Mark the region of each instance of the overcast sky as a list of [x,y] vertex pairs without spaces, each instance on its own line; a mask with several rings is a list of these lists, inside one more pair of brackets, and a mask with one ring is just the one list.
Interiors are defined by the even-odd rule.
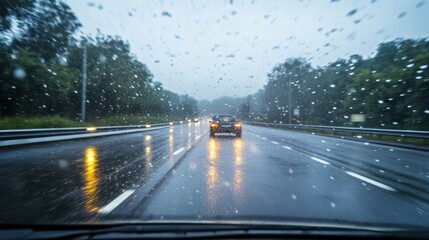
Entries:
[[216,0],[208,1],[156,1],[122,0],[96,1],[66,0],[83,25],[82,33],[95,36],[98,28],[103,34],[118,35],[130,43],[133,54],[150,69],[156,81],[161,82],[165,88],[180,94],[186,93],[198,99],[212,99],[222,96],[244,96],[255,92],[263,87],[267,80],[266,75],[275,65],[290,57],[305,57],[315,66],[321,66],[340,58],[347,58],[352,54],[359,54],[366,58],[373,54],[378,44],[398,38],[420,38],[429,36],[429,3],[424,0],[358,0],[290,1],[286,0],[272,1],[265,0],[257,1]]

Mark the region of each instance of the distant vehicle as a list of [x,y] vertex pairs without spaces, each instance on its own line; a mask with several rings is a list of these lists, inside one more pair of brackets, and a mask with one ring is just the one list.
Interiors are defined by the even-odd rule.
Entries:
[[197,116],[195,119],[194,117],[194,122],[199,122],[200,120]]
[[241,121],[238,121],[235,116],[231,115],[213,115],[210,121],[210,136],[214,137],[216,133],[234,133],[237,137],[241,137],[242,133],[242,125]]

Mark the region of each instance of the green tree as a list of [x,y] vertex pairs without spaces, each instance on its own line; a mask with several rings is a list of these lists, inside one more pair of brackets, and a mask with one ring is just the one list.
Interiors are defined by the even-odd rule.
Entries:
[[4,32],[10,30],[11,26],[12,19],[20,20],[24,18],[34,6],[34,1],[30,0],[2,0],[2,1],[0,5],[0,32]]
[[36,2],[34,10],[25,15],[25,19],[19,23],[22,30],[20,34],[12,40],[14,48],[20,48],[37,53],[37,55],[45,61],[50,61],[60,56],[65,56],[68,48],[70,46],[75,42],[73,35],[75,32],[81,25],[79,21],[71,10],[69,6],[58,0],[41,0]]

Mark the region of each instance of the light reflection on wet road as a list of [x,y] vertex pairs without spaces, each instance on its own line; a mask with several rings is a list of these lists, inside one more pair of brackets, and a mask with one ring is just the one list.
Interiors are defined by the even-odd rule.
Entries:
[[[208,137],[208,123],[185,123],[160,130],[71,142],[60,142],[49,145],[37,145],[0,150],[0,208],[0,220],[6,222],[54,222],[110,220],[109,216],[121,219],[215,219],[250,219],[259,220],[310,219],[343,220],[361,222],[378,222],[390,224],[427,224],[429,220],[429,193],[426,187],[429,182],[429,152],[395,148],[385,146],[252,126],[245,126],[242,138],[226,136]],[[157,182],[155,190],[141,191],[150,187],[150,182]],[[103,215],[98,212],[107,206],[114,206]],[[130,204],[131,199],[141,199],[141,202]]]
[[85,169],[83,173],[85,181],[85,185],[83,189],[85,194],[85,207],[87,212],[97,212],[99,209],[98,201],[97,199],[99,194],[98,187],[99,178],[98,173],[98,168],[97,149],[94,147],[88,147],[85,151],[85,156],[84,165]]

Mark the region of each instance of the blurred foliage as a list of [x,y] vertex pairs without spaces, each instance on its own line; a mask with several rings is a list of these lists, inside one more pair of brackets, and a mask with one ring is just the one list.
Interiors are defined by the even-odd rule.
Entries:
[[18,22],[19,30],[14,36],[12,40],[12,48],[21,48],[36,53],[43,63],[43,61],[48,62],[65,55],[68,47],[74,42],[73,34],[81,25],[79,21],[68,5],[59,0],[45,0],[41,1],[37,1],[33,10],[27,14],[23,20]]
[[0,9],[0,33],[7,31],[9,31],[11,27],[11,23],[13,18],[20,20],[26,16],[33,7],[34,5],[34,1],[32,0],[1,0]]
[[[5,117],[21,116],[30,119],[43,119],[47,120],[46,126],[57,126],[42,116],[56,115],[77,121],[81,118],[82,76],[83,48],[87,48],[87,119],[91,122],[101,122],[107,124],[131,124],[155,120],[165,122],[171,119],[193,117],[198,115],[197,101],[186,95],[179,95],[164,89],[161,83],[153,81],[153,76],[147,67],[132,55],[129,44],[118,37],[108,36],[99,33],[94,38],[89,37],[78,40],[73,37],[76,31],[80,28],[81,24],[69,7],[65,3],[55,0],[40,0],[35,2],[21,1],[8,1],[0,8],[2,31],[10,31],[10,26],[15,24],[21,29],[10,37],[0,38],[0,116]],[[126,121],[120,121],[124,116],[134,120]],[[71,126],[65,122],[61,126]],[[27,126],[40,126],[32,123]],[[34,121],[18,121],[30,123]],[[116,119],[111,121],[101,119]]]
[[[276,65],[268,75],[268,82],[261,90],[254,94],[244,98],[221,98],[210,101],[200,101],[200,108],[207,113],[215,113],[224,112],[234,114],[243,119],[283,123],[289,123],[289,82],[291,89],[291,123],[296,124],[360,126],[364,127],[381,128],[416,129],[429,130],[429,41],[425,39],[414,40],[410,39],[396,39],[398,40],[380,44],[375,55],[365,60],[360,55],[353,55],[348,59],[340,59],[325,66],[314,68],[304,59],[287,59],[284,63]],[[351,122],[351,114],[362,114],[366,115],[366,121],[361,123]],[[295,109],[299,109],[299,115],[292,114]]]

